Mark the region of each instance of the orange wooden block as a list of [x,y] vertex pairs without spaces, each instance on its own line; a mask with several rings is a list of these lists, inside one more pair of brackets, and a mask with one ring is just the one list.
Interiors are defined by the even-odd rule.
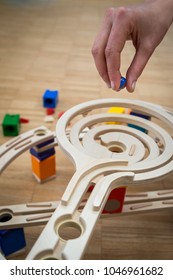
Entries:
[[32,155],[31,156],[32,166],[32,170],[37,179],[42,182],[42,181],[46,180],[51,177],[55,177],[56,173],[56,166],[55,155],[49,157],[44,160],[40,161],[39,159]]

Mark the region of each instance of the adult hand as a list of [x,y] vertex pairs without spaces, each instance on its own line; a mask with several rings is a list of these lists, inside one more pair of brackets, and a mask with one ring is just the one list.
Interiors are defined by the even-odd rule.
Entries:
[[93,55],[96,67],[100,75],[107,85],[118,92],[120,86],[121,72],[120,74],[121,58],[121,53],[125,45],[126,40],[131,39],[136,50],[135,54],[129,67],[126,74],[126,87],[129,92],[134,92],[136,82],[143,71],[146,64],[156,48],[162,40],[171,24],[173,20],[173,0],[149,0],[143,4],[127,7],[109,8],[106,12],[100,31],[96,37],[92,49],[92,55]]

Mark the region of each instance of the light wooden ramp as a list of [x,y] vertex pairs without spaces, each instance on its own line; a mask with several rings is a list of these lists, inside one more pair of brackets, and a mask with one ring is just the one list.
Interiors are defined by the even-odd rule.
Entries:
[[[23,213],[27,213],[36,215],[36,217],[30,217],[20,222],[20,216],[21,210],[16,210],[16,206],[9,211],[13,212],[13,217],[15,210],[18,219],[16,224],[25,226],[29,222],[34,225],[38,223],[45,223],[49,220],[43,231],[28,255],[26,259],[81,259],[84,253],[98,219],[110,215],[102,213],[112,190],[125,185],[128,191],[133,184],[140,187],[142,183],[150,183],[155,180],[159,180],[168,174],[173,171],[173,141],[172,137],[173,133],[173,119],[172,112],[160,106],[136,100],[120,99],[99,99],[80,104],[70,109],[59,119],[56,129],[56,136],[58,145],[71,160],[75,164],[76,171],[69,183],[59,203],[53,202],[46,204],[42,203],[35,205],[23,206]],[[173,191],[140,192],[139,188],[139,192],[135,194],[126,193],[122,212],[113,215],[133,214],[148,211],[161,210],[173,207]],[[126,111],[133,110],[137,112],[151,117],[151,121],[137,116],[126,114],[115,114],[107,113],[110,107],[125,107]],[[133,127],[128,126],[128,124],[146,129],[147,134]],[[94,191],[87,193],[89,186],[94,183]],[[1,206],[0,213],[4,213]],[[11,160],[10,151],[9,153],[9,161]],[[13,218],[11,224],[15,225]],[[10,221],[8,221],[8,227],[10,227]],[[49,131],[48,136],[52,136]],[[69,124],[71,127],[69,132]],[[3,171],[3,163],[1,167]],[[7,159],[5,165],[7,165]]]

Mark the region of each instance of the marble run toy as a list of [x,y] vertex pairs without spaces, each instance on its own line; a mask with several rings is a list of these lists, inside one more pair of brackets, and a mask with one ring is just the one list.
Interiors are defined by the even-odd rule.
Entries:
[[[104,217],[110,217],[110,211],[103,213],[111,194],[115,194],[111,200],[112,217],[133,214],[169,209],[173,208],[173,189],[144,192],[139,191],[142,183],[149,183],[162,179],[173,171],[173,112],[161,106],[137,100],[121,99],[99,99],[80,104],[66,111],[57,122],[56,133],[53,133],[44,127],[38,128],[22,135],[14,140],[5,144],[0,147],[0,167],[1,173],[9,163],[25,150],[51,139],[54,139],[45,146],[41,147],[42,151],[52,147],[58,145],[72,161],[76,169],[60,201],[44,202],[30,204],[6,206],[0,207],[0,216],[9,215],[5,222],[0,222],[0,229],[30,226],[28,225],[47,224],[28,255],[27,259],[82,259],[98,219]],[[111,107],[123,107],[150,116],[151,120],[128,114],[113,114],[106,111]],[[148,134],[129,126],[128,123],[147,129]],[[69,228],[75,230],[76,234],[73,238],[68,234]],[[106,122],[118,122],[122,124],[107,125]],[[137,192],[131,192],[131,186],[136,186]],[[87,192],[91,185],[93,185],[92,191]],[[67,127],[71,123],[70,129]],[[122,191],[122,186],[126,186]]]

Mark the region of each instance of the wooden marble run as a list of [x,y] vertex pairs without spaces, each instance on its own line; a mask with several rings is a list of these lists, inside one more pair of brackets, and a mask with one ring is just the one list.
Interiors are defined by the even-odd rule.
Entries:
[[[46,224],[43,231],[26,258],[35,260],[42,259],[81,259],[84,253],[98,219],[104,217],[114,217],[118,215],[132,214],[173,208],[173,189],[144,192],[130,192],[131,186],[138,188],[143,183],[159,180],[173,171],[173,115],[172,111],[161,106],[136,100],[120,99],[100,99],[77,105],[65,112],[59,120],[56,127],[56,134],[43,127],[34,129],[15,138],[0,147],[0,173],[4,170],[13,159],[26,150],[50,139],[55,139],[52,143],[42,148],[42,150],[51,148],[57,144],[72,161],[75,165],[76,171],[70,181],[60,201],[33,203],[0,207],[0,229],[42,224]],[[122,107],[128,110],[133,110],[150,117],[145,119],[135,115],[107,113],[110,107]],[[147,133],[135,128],[136,126],[144,129]],[[92,191],[88,192],[90,185],[93,185]],[[123,185],[123,195],[119,195]],[[115,189],[115,196],[110,196]],[[120,208],[120,211],[115,211]]]

